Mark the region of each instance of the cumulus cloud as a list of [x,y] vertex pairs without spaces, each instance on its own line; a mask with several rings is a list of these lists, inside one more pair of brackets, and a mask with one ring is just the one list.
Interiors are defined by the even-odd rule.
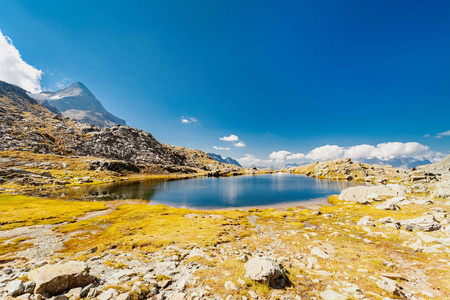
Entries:
[[40,82],[43,72],[28,64],[23,60],[19,52],[15,47],[9,37],[3,35],[0,30],[0,80],[17,85],[30,92],[34,93],[38,93],[42,91],[40,84]]
[[335,145],[327,145],[320,147],[316,148],[309,152],[306,156],[306,158],[314,160],[327,160],[329,159],[341,157],[343,153],[343,148]]
[[246,147],[246,144],[242,141],[238,141],[240,142],[234,143],[235,148],[236,147]]
[[282,151],[275,151],[270,154],[269,157],[272,160],[276,163],[282,163],[287,160],[305,159],[305,155],[302,153],[294,153],[284,150],[280,150]]
[[194,123],[198,121],[199,120],[194,117],[187,118],[184,116],[182,116],[181,119],[181,123],[186,124]]
[[301,160],[304,162],[320,160],[321,161],[329,160],[338,158],[367,159],[376,158],[384,161],[398,157],[409,157],[417,159],[428,159],[431,161],[436,161],[444,156],[443,153],[431,151],[428,146],[415,142],[401,143],[403,142],[389,142],[387,143],[381,143],[376,146],[364,144],[347,147],[343,147],[336,145],[326,145],[315,148],[306,154],[300,153],[293,153],[284,150],[272,152],[268,157],[273,163],[281,164],[289,160]]
[[239,139],[237,135],[232,134],[229,136],[225,136],[220,138],[220,140],[226,141],[229,142],[235,142],[239,141]]
[[249,154],[245,154],[245,155],[243,158],[237,159],[240,164],[245,167],[260,166],[260,167],[265,166],[267,166],[273,162],[270,160],[264,160],[257,158],[253,155]]
[[293,153],[291,154],[286,157],[287,159],[288,160],[303,159],[305,158],[305,155],[302,153]]
[[434,152],[430,151],[429,147],[416,142],[410,142],[406,143],[398,142],[390,142],[386,143],[381,143],[375,146],[365,144],[348,147],[342,147],[335,145],[327,145],[313,149],[305,157],[314,160],[328,160],[338,158],[352,158],[356,159],[361,158],[377,158],[383,160],[388,160],[398,156],[418,158],[430,157]]
[[218,150],[230,150],[230,148],[228,147],[221,147],[213,146],[213,149]]

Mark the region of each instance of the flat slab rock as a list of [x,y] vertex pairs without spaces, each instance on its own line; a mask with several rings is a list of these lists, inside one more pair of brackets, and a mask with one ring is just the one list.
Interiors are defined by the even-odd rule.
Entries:
[[351,187],[346,189],[342,191],[339,197],[339,200],[344,201],[351,201],[366,200],[369,196],[376,195],[384,197],[405,197],[406,195],[405,189],[401,186],[397,184],[386,184],[388,185],[370,186],[363,186]]
[[62,292],[78,287],[83,287],[95,281],[94,276],[89,275],[89,270],[83,262],[75,261],[69,261],[69,262],[60,264],[48,265],[38,268],[28,273],[28,278],[36,283],[35,294],[47,294],[51,296],[56,295]]

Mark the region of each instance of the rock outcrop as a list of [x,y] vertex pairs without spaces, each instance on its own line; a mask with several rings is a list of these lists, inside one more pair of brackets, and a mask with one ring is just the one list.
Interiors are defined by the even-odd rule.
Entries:
[[32,271],[28,274],[29,279],[36,283],[34,294],[42,294],[55,295],[74,288],[87,286],[95,280],[94,276],[89,275],[89,271],[84,263],[79,261],[71,261],[63,264],[47,265]]

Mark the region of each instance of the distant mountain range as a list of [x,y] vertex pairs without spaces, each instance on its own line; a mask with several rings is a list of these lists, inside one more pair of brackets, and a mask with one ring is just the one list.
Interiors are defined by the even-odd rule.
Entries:
[[219,162],[235,165],[239,167],[242,167],[237,160],[234,159],[230,157],[224,158],[220,155],[212,153],[207,153],[210,157]]
[[432,162],[426,159],[418,159],[410,157],[394,157],[394,158],[387,160],[383,160],[376,158],[367,158],[357,159],[353,159],[351,160],[369,164],[386,165],[390,165],[393,167],[405,169],[415,168],[419,166],[424,165],[431,164]]
[[111,127],[117,125],[126,125],[125,121],[115,116],[107,111],[100,102],[86,86],[80,82],[76,82],[70,86],[61,90],[55,92],[45,91],[38,94],[33,94],[29,93],[30,96],[38,101],[42,105],[51,111],[81,122],[102,127]]

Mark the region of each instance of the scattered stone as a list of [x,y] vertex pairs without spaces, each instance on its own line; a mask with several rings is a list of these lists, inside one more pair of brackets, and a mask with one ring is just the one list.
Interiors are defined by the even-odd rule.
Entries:
[[347,298],[347,297],[332,290],[327,290],[321,293],[320,292],[320,297],[324,300],[346,300]]
[[118,293],[115,289],[111,288],[101,293],[97,298],[97,300],[115,300],[117,298],[118,294]]
[[94,276],[89,275],[89,271],[83,262],[75,261],[71,261],[62,264],[48,265],[44,266],[30,272],[29,271],[28,277],[36,283],[35,294],[44,294],[55,295],[61,292],[69,290],[73,288],[86,286],[94,281]]
[[[130,300],[131,298],[129,293],[127,292],[128,293],[123,293],[118,296],[117,296],[116,300]],[[183,298],[177,298],[180,299],[185,299]],[[174,298],[173,298],[171,299],[176,299]]]
[[276,263],[276,261],[270,258],[266,257],[254,257],[249,260],[245,265],[245,271],[246,269],[245,277],[249,278],[256,281],[261,282],[270,286],[273,288],[282,288],[286,286],[286,276],[280,265]]
[[369,216],[366,216],[362,218],[357,222],[357,225],[364,226],[376,226],[375,222],[374,224],[374,220],[373,218]]
[[325,259],[329,259],[330,257],[329,255],[320,249],[316,247],[312,246],[314,247],[311,247],[311,254],[319,257]]
[[211,256],[210,256],[201,249],[199,248],[193,248],[188,256],[188,258],[197,257],[202,257],[209,261],[213,260],[212,259]]
[[13,269],[9,267],[7,267],[3,269],[3,273],[9,275],[13,273]]
[[397,204],[393,203],[387,201],[374,207],[377,209],[384,210],[389,210],[396,211],[400,210],[400,208]]
[[80,293],[80,297],[83,298],[87,296],[89,292],[94,286],[94,284],[92,283],[88,285],[83,288],[82,289]]
[[251,290],[248,292],[248,293],[250,297],[254,299],[258,299],[258,297],[257,293]]
[[28,281],[24,283],[24,293],[33,293],[34,289],[36,285],[35,282],[31,281]]
[[234,282],[230,281],[225,282],[225,286],[224,284],[226,290],[229,291],[236,291],[238,290]]

